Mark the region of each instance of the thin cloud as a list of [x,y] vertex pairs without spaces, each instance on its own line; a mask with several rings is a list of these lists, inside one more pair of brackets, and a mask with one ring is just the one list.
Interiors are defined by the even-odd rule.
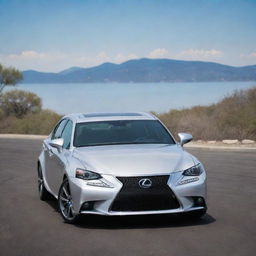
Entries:
[[213,49],[198,49],[190,48],[177,53],[170,54],[169,50],[165,48],[157,48],[149,53],[148,56],[150,58],[169,58],[178,59],[197,60],[210,60],[219,59],[223,56],[223,52],[219,50]]
[[148,54],[148,57],[151,58],[165,58],[169,57],[169,51],[167,49],[163,48],[159,48],[155,49]]
[[252,52],[248,53],[250,54],[243,54],[245,53],[240,54],[240,57],[245,58],[256,58],[256,51]]
[[217,58],[221,57],[223,55],[222,51],[214,49],[195,49],[192,48],[185,50],[180,53],[179,56],[186,58],[198,59]]
[[116,54],[118,55],[109,56],[106,52],[102,51],[97,54],[93,56],[89,55],[68,54],[53,52],[39,52],[32,50],[25,50],[18,54],[15,53],[6,55],[0,54],[1,63],[8,66],[14,66],[19,69],[24,70],[31,69],[48,72],[57,72],[70,67],[73,66],[89,67],[98,65],[106,62],[121,63],[129,60],[139,58],[136,54],[131,53],[126,55],[121,53]]
[[60,69],[65,66],[63,64],[67,61],[69,56],[65,54],[61,53],[53,52],[39,52],[32,50],[25,50],[20,53],[4,54],[0,54],[0,57],[2,64],[9,66],[13,66],[17,68],[22,70],[33,69],[47,71],[56,71],[56,69],[60,67]]
[[132,59],[136,59],[139,57],[135,54],[132,54],[124,55],[121,53],[120,53],[116,55],[113,60],[114,63],[121,63]]
[[45,57],[45,54],[44,53],[40,53],[32,50],[27,50],[29,51],[23,51],[19,54],[10,54],[6,57],[13,59],[28,58],[38,58]]

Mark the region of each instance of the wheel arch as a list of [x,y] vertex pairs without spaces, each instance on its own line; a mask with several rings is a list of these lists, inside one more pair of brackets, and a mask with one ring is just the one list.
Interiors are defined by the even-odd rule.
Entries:
[[39,158],[37,161],[37,171],[39,168],[40,165],[41,167],[42,168]]

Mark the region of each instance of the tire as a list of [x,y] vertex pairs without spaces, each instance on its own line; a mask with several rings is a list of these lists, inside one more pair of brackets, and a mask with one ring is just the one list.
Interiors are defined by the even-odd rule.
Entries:
[[40,164],[38,167],[38,187],[40,200],[45,201],[49,200],[50,198],[50,194],[46,189],[44,185],[43,175],[42,170]]
[[58,195],[58,203],[59,211],[62,217],[66,223],[73,224],[77,223],[79,219],[80,215],[74,213],[73,206],[72,197],[70,191],[68,179],[65,179],[60,187]]

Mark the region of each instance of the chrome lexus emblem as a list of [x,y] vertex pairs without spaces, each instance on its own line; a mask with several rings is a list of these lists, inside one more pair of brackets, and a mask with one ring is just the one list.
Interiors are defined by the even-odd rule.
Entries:
[[139,186],[142,188],[150,188],[152,185],[152,181],[150,179],[146,178],[139,180]]

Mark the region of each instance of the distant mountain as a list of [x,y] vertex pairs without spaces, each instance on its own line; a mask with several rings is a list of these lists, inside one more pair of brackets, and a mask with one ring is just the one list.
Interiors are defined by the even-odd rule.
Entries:
[[132,60],[120,64],[106,63],[95,67],[89,68],[74,67],[57,73],[45,73],[32,70],[24,71],[23,74],[24,78],[23,83],[83,83],[106,82],[134,82],[138,83],[143,82],[192,82],[215,81],[249,81],[256,80],[256,65],[251,66],[235,67],[211,62],[193,61],[186,61],[166,59],[144,59]]
[[58,73],[64,75],[74,72],[75,71],[82,70],[85,68],[77,67],[73,67],[66,69]]

